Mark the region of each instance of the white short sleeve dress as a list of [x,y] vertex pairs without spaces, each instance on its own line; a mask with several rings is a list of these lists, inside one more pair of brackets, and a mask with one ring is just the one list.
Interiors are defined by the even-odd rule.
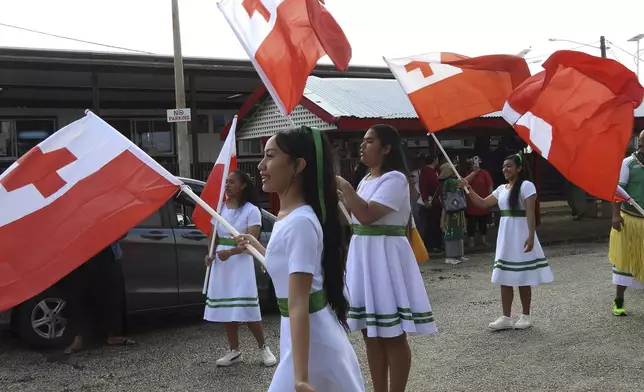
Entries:
[[363,226],[353,216],[354,234],[350,243],[347,265],[347,283],[351,307],[349,314],[349,325],[352,331],[367,329],[368,337],[396,337],[406,332],[411,335],[433,334],[437,331],[431,307],[422,277],[412,249],[405,235],[410,216],[410,206],[409,183],[405,175],[397,171],[391,171],[377,178],[365,177],[358,187],[357,193],[363,200],[376,202],[394,210],[371,225]]
[[516,287],[523,286],[532,286],[551,282],[555,279],[536,234],[534,240],[534,247],[529,253],[524,252],[524,245],[529,233],[527,219],[525,215],[525,199],[536,194],[536,188],[532,182],[524,181],[521,186],[519,198],[519,210],[511,211],[509,200],[511,190],[505,185],[501,185],[492,194],[497,200],[501,215],[500,223],[498,232],[494,267],[492,275],[492,284]]
[[269,244],[266,250],[265,262],[273,282],[281,313],[280,346],[280,360],[268,392],[294,392],[294,374],[290,322],[287,301],[289,290],[289,276],[294,273],[304,273],[313,275],[311,292],[309,382],[320,392],[364,392],[364,386],[358,360],[345,332],[332,309],[324,300],[322,263],[323,233],[319,220],[310,206],[303,206],[292,211],[289,215],[275,223]]
[[[261,314],[258,297],[253,256],[246,253],[234,255],[224,262],[216,258],[213,262],[210,273],[204,319],[211,322],[252,322],[261,321]],[[246,203],[240,208],[230,208],[224,205],[221,212],[222,217],[241,233],[248,233],[248,227],[261,226],[261,213],[258,207],[250,203]],[[216,248],[217,252],[228,249],[232,249],[236,246],[227,230],[221,225],[217,225],[218,243]]]

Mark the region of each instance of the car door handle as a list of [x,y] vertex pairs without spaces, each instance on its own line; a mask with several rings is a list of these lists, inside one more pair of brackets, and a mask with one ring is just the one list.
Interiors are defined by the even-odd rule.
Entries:
[[183,238],[193,240],[201,240],[207,238],[207,236],[200,232],[189,232],[191,233],[183,234],[180,236],[183,237]]
[[154,231],[151,231],[147,234],[142,234],[141,237],[147,239],[156,240],[160,240],[164,239],[168,237],[168,235],[163,233],[162,231],[152,230]]

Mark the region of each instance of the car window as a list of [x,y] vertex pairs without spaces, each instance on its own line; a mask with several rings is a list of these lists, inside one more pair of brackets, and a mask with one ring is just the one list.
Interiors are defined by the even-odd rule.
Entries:
[[151,215],[139,224],[138,223],[137,227],[144,228],[161,228],[162,226],[162,221],[161,212],[162,211],[158,210]]
[[[196,204],[191,198],[186,195],[182,193],[177,197],[174,198],[173,201],[176,223],[175,221],[177,227],[188,227],[186,228],[196,227],[192,221],[192,215],[194,211]],[[195,187],[192,187],[195,194],[200,195],[202,189],[195,189]]]

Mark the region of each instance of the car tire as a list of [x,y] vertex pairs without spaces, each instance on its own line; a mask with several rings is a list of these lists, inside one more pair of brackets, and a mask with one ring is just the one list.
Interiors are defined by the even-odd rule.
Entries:
[[277,302],[277,298],[275,292],[275,291],[272,280],[271,280],[269,285],[268,296],[266,303],[260,304],[262,311],[268,313],[273,313],[277,311],[278,309]]
[[53,287],[28,300],[15,309],[12,318],[12,328],[29,347],[36,348],[61,348],[71,344],[76,326],[68,314],[68,300],[60,289]]

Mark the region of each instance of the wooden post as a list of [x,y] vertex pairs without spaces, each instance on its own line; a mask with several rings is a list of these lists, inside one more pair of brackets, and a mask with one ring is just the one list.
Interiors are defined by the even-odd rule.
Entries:
[[198,166],[200,162],[199,155],[199,126],[197,112],[197,101],[196,86],[197,76],[193,73],[188,74],[189,90],[189,97],[192,120],[189,124],[190,129],[192,133],[192,154],[193,172],[192,174],[193,178],[197,178]]

